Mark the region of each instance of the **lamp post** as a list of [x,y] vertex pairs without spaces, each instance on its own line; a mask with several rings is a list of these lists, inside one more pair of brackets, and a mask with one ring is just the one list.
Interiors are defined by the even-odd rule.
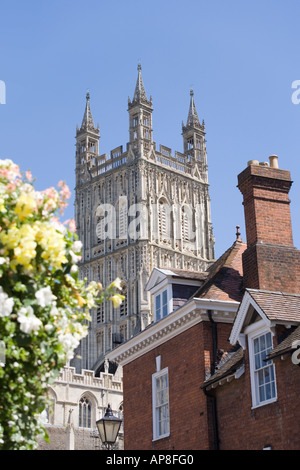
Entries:
[[100,437],[103,443],[107,449],[111,449],[112,445],[116,442],[117,437],[122,421],[122,419],[115,417],[109,403],[104,416],[104,417],[97,421],[96,423]]

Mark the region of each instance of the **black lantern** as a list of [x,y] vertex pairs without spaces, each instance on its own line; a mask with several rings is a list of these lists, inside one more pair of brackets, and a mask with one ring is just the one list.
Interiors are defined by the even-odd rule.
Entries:
[[99,433],[101,439],[104,445],[109,449],[115,443],[122,421],[122,419],[115,417],[109,404],[108,405],[104,417],[97,421],[96,423]]

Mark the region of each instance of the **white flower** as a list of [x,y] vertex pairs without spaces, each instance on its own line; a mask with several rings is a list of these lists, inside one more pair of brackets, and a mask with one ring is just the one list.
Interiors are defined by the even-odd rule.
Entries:
[[19,310],[17,319],[20,324],[20,328],[22,332],[29,334],[34,331],[38,330],[42,324],[42,323],[34,314],[33,310],[31,306],[27,306],[29,307],[23,307]]
[[66,354],[66,361],[71,360],[74,356],[74,351],[79,344],[79,340],[76,338],[70,333],[64,333],[66,334],[61,334],[58,336],[58,340],[60,344],[62,344]]
[[34,294],[37,300],[38,305],[42,306],[40,307],[45,307],[51,304],[56,298],[52,293],[50,286],[49,286],[42,288]]
[[51,316],[55,317],[55,316],[59,315],[59,312],[56,306],[56,302],[55,301],[52,305],[50,312]]
[[80,240],[76,240],[73,244],[73,249],[74,253],[80,253],[83,245],[82,246],[82,242]]
[[2,287],[0,285],[0,317],[4,317],[10,315],[13,309],[14,301],[14,299],[13,298],[9,298],[7,294],[3,291]]
[[93,295],[89,292],[88,291],[87,298],[87,307],[90,309],[96,306],[95,301]]
[[69,252],[69,253],[71,257],[72,261],[72,263],[76,264],[79,260],[80,262],[81,256],[76,255],[71,249]]
[[1,265],[7,262],[6,258],[2,257],[0,257],[0,265]]

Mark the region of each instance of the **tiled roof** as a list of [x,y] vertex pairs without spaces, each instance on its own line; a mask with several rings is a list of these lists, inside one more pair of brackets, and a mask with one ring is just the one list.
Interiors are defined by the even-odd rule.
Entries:
[[243,294],[243,278],[242,255],[247,247],[247,244],[237,239],[232,246],[206,271],[208,276],[204,283],[195,294],[194,297],[211,299],[216,300],[232,300],[240,302]]
[[300,295],[278,292],[274,292],[259,290],[247,289],[247,291],[259,306],[261,309],[269,319],[275,321],[300,322]]
[[205,388],[212,384],[220,381],[226,377],[233,374],[243,365],[244,361],[244,353],[242,347],[240,347],[236,350],[228,353],[225,359],[222,360],[217,367],[216,371],[210,377],[206,379],[202,387]]
[[268,358],[271,359],[282,354],[290,352],[295,349],[293,347],[293,342],[296,341],[300,341],[300,326],[299,326],[294,329],[292,329],[289,335],[282,341],[269,353]]
[[169,268],[168,271],[174,273],[174,275],[187,279],[198,280],[203,280],[207,279],[208,275],[208,272],[206,271],[203,272],[199,271],[187,270],[183,269],[179,269]]

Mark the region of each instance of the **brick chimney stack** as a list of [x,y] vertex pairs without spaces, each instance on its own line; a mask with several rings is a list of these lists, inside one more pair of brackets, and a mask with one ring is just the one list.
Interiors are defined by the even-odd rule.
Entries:
[[292,227],[291,222],[289,193],[292,183],[289,171],[279,169],[277,155],[272,155],[269,159],[270,163],[260,163],[256,161],[250,161],[247,167],[238,177],[238,186],[243,196],[247,243],[247,248],[243,255],[244,286],[249,288],[287,292],[300,292],[300,253],[293,245]]

